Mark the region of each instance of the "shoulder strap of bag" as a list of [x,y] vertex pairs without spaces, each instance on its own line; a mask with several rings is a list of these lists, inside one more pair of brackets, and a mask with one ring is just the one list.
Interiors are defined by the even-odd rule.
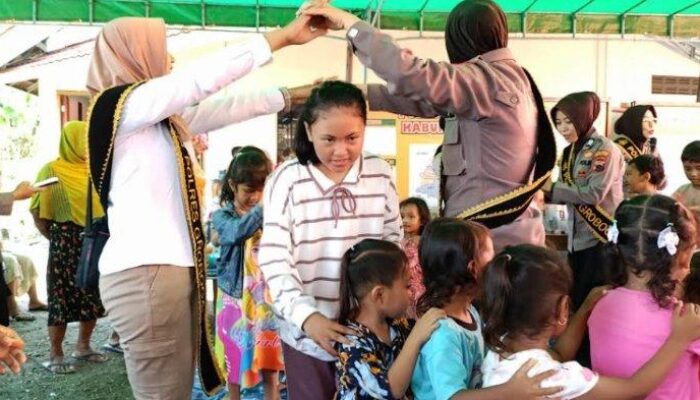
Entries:
[[92,183],[91,178],[92,177],[88,176],[87,183],[87,192],[86,215],[86,227],[90,227],[92,225],[93,219],[92,193]]

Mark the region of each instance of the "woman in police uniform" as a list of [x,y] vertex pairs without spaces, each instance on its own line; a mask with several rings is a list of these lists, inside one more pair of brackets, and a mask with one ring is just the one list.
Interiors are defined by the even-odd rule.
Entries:
[[[613,142],[597,133],[593,125],[600,111],[600,100],[594,92],[580,92],[570,94],[560,100],[550,113],[557,129],[570,145],[565,148],[561,159],[559,180],[555,183],[545,185],[544,189],[553,203],[567,204],[569,218],[569,238],[568,242],[569,262],[573,272],[574,283],[571,295],[574,311],[581,305],[592,288],[606,282],[606,275],[603,269],[603,246],[607,241],[607,229],[612,223],[612,217],[617,206],[623,200],[622,185],[625,164],[622,155]],[[584,363],[588,362],[587,354],[578,360]]]
[[594,92],[580,92],[568,95],[559,101],[550,113],[557,129],[570,145],[564,151],[561,160],[560,179],[549,187],[549,196],[553,203],[567,204],[569,211],[570,228],[568,249],[575,280],[572,297],[575,309],[582,303],[592,287],[602,282],[602,277],[594,267],[600,265],[603,244],[607,242],[607,229],[617,206],[622,200],[622,184],[624,173],[624,161],[618,148],[608,139],[598,134],[593,126],[600,110],[600,100]]
[[626,110],[615,123],[614,128],[616,134],[613,141],[621,150],[625,160],[627,162],[641,155],[647,154],[658,156],[653,136],[655,132],[657,117],[656,109],[651,105],[635,105]]

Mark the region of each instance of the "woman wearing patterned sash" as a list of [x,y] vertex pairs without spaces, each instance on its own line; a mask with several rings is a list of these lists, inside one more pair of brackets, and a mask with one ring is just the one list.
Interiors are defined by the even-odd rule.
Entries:
[[635,105],[626,110],[615,123],[614,127],[616,135],[612,139],[620,148],[624,156],[626,163],[639,156],[644,154],[659,155],[655,145],[654,136],[657,119],[657,114],[653,105]]
[[347,29],[347,38],[359,60],[386,81],[387,85],[369,85],[367,92],[370,109],[424,117],[447,115],[441,157],[441,173],[445,216],[475,220],[491,228],[496,252],[506,246],[524,243],[543,245],[545,237],[541,211],[531,201],[535,193],[548,178],[556,157],[554,137],[539,91],[530,74],[521,66],[508,48],[508,34],[507,19],[502,9],[493,0],[466,0],[458,3],[448,16],[445,33],[445,44],[450,62],[439,62],[414,56],[410,50],[399,47],[392,38],[351,14],[330,6],[311,7],[303,13],[325,17],[332,29]]
[[[560,133],[570,145],[564,151],[561,160],[560,179],[554,184],[545,184],[544,189],[554,203],[567,204],[569,219],[569,238],[568,242],[569,262],[573,271],[574,283],[571,296],[574,311],[582,304],[591,289],[606,282],[606,274],[602,267],[603,261],[603,246],[607,241],[607,231],[612,221],[611,216],[622,199],[622,183],[624,172],[624,163],[621,153],[610,140],[598,134],[593,125],[600,111],[600,99],[594,92],[580,92],[570,94],[560,100],[551,111],[551,117]],[[586,349],[584,354],[578,361],[590,367],[590,360]],[[587,340],[581,347],[587,349]]]
[[211,393],[222,385],[223,373],[214,362],[205,298],[204,241],[190,132],[207,132],[256,116],[280,111],[285,106],[285,97],[280,90],[212,99],[208,97],[270,60],[272,52],[288,45],[305,43],[325,33],[323,29],[311,29],[309,17],[302,16],[285,27],[224,48],[212,56],[171,72],[171,61],[166,46],[166,29],[162,19],[122,18],[108,23],[98,35],[86,86],[93,97],[88,132],[90,173],[108,218],[110,235],[99,261],[101,294],[111,322],[121,339],[130,383],[136,399],[190,399],[196,359],[199,365],[200,379],[206,392]]

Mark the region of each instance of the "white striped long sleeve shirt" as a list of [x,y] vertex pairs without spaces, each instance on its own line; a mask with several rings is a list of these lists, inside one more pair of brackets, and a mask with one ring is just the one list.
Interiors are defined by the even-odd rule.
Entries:
[[259,256],[259,264],[271,292],[274,307],[280,318],[280,336],[285,343],[310,356],[329,361],[335,359],[302,333],[301,326],[312,313],[319,312],[331,319],[335,319],[339,310],[340,263],[344,252],[354,244],[366,238],[383,239],[398,243],[402,236],[397,193],[389,165],[379,157],[364,154],[356,162],[340,184],[335,184],[313,165],[305,166],[294,160],[283,163],[268,180],[264,193],[264,225]]

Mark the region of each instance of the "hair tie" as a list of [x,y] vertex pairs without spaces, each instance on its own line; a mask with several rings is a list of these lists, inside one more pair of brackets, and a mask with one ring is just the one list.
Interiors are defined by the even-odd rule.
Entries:
[[657,245],[659,249],[665,248],[671,256],[675,255],[677,252],[677,247],[680,241],[680,239],[676,231],[673,229],[674,227],[673,223],[668,223],[666,228],[659,233],[657,240]]
[[511,261],[512,261],[512,256],[509,254],[504,254],[505,260],[506,258],[506,263],[507,263]]
[[614,219],[612,225],[608,228],[607,233],[607,238],[608,242],[615,244],[619,243],[618,242],[619,232],[616,219],[615,221]]

